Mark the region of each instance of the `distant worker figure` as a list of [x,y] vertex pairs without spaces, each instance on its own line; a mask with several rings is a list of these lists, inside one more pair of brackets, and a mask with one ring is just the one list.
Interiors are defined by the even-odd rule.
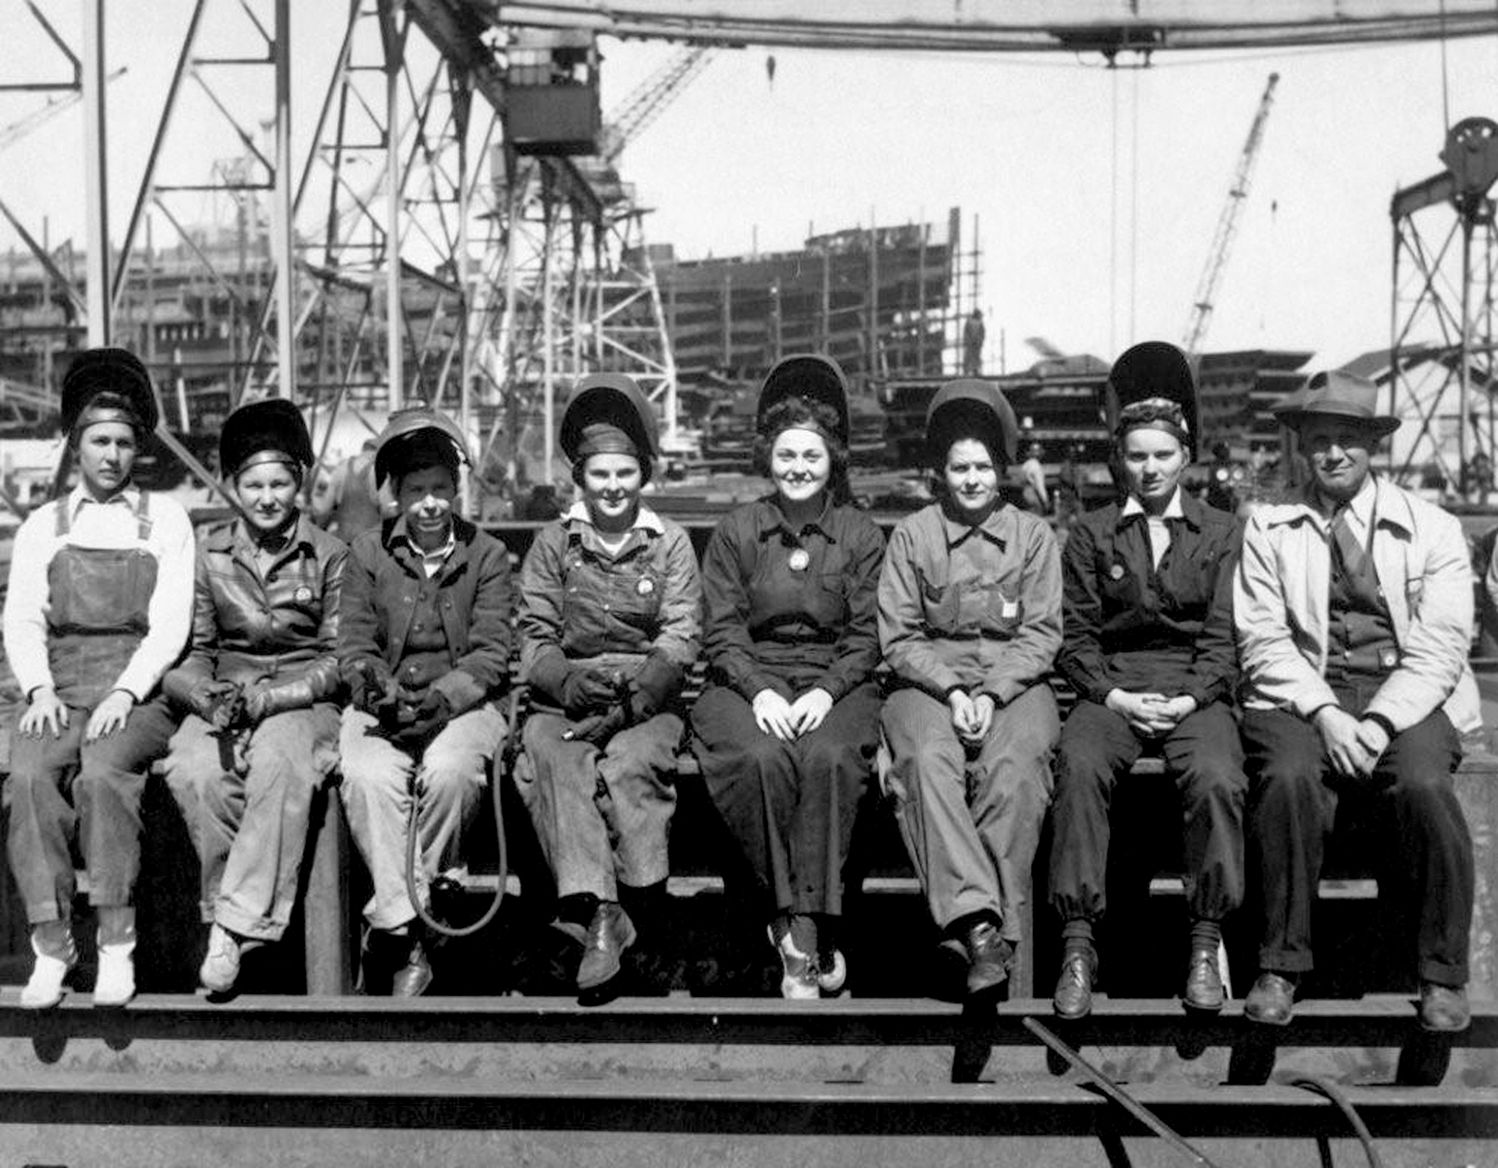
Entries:
[[1247,845],[1262,884],[1258,978],[1244,1005],[1247,1019],[1281,1026],[1289,1021],[1300,978],[1313,968],[1312,920],[1325,846],[1343,798],[1368,806],[1379,815],[1390,843],[1380,849],[1379,893],[1408,912],[1402,937],[1420,984],[1419,1021],[1427,1031],[1463,1031],[1471,1021],[1466,989],[1475,887],[1473,841],[1450,777],[1463,755],[1459,734],[1481,726],[1478,691],[1468,660],[1473,621],[1472,568],[1458,519],[1373,473],[1370,465],[1381,440],[1399,427],[1399,419],[1377,413],[1378,388],[1368,380],[1335,370],[1319,373],[1278,411],[1282,425],[1296,431],[1312,479],[1292,501],[1258,509],[1247,524],[1235,586],[1234,607],[1243,682],[1242,735],[1251,783]]
[[375,480],[375,438],[368,438],[360,451],[343,462],[332,473],[324,490],[312,500],[313,519],[331,533],[348,542],[363,532],[379,527],[383,517],[382,501]]
[[982,352],[986,337],[986,330],[981,310],[975,308],[963,327],[963,375],[969,377],[981,376],[982,366]]
[[1032,442],[1027,448],[1027,456],[1020,466],[1020,475],[1023,503],[1025,509],[1038,515],[1048,515],[1050,510],[1050,496],[1047,485],[1045,472],[1042,462],[1043,448],[1039,442]]

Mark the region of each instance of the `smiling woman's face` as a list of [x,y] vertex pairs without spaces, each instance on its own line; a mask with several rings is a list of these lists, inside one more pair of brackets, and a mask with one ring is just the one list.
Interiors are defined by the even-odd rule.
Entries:
[[966,521],[980,524],[995,508],[999,500],[998,488],[999,478],[998,468],[985,444],[977,439],[964,438],[956,441],[949,447],[944,470],[945,483],[954,506]]

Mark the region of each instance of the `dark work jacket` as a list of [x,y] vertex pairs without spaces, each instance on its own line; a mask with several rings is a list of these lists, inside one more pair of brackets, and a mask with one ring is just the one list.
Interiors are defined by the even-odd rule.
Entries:
[[[418,603],[423,596],[432,601],[443,626],[451,669],[430,684],[447,698],[452,715],[462,713],[501,693],[508,682],[508,661],[511,649],[513,602],[508,552],[502,543],[459,516],[454,518],[455,548],[434,576],[427,578],[421,558],[405,538],[404,516],[357,536],[351,547],[341,595],[337,659],[345,683],[351,681],[358,661],[377,661],[398,677]],[[409,700],[420,701],[420,693],[409,693]]]
[[[750,700],[763,689],[772,689],[791,701],[798,697],[787,677],[814,678],[805,688],[822,688],[836,701],[871,678],[878,663],[877,588],[885,541],[877,525],[863,512],[851,506],[827,504],[818,519],[793,532],[773,494],[727,514],[715,529],[703,557],[702,574],[706,613],[705,642],[712,678]],[[791,567],[791,555],[798,550],[797,562],[806,561],[798,570]]]
[[1242,533],[1235,518],[1207,506],[1181,491],[1182,518],[1169,520],[1171,542],[1157,570],[1153,567],[1145,515],[1123,515],[1119,503],[1085,514],[1073,527],[1062,556],[1064,594],[1063,643],[1058,669],[1083,698],[1103,704],[1111,689],[1195,698],[1198,708],[1231,697],[1238,675],[1232,616],[1232,579]]
[[348,551],[344,543],[316,526],[303,512],[292,529],[285,549],[271,562],[263,577],[255,565],[255,546],[241,519],[208,529],[198,536],[193,627],[188,655],[163,679],[163,689],[170,699],[185,705],[195,683],[213,678],[247,684],[267,682],[270,712],[307,707],[318,701],[332,700],[340,687],[335,654],[340,588]]

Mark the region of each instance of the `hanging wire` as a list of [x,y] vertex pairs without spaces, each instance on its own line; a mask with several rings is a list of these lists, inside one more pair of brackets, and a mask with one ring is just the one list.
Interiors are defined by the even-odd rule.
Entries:
[[1119,187],[1118,164],[1118,76],[1116,69],[1110,75],[1111,93],[1111,163],[1109,270],[1109,353],[1117,352],[1117,311],[1118,191]]
[[1139,116],[1141,71],[1136,71],[1132,79],[1130,206],[1129,287],[1129,323],[1128,340],[1132,344],[1138,337],[1136,322],[1138,254],[1137,244],[1138,232]]
[[1448,64],[1448,55],[1446,31],[1446,7],[1445,0],[1440,0],[1439,13],[1442,108],[1443,123],[1442,130],[1443,137],[1449,131],[1451,124],[1449,105]]

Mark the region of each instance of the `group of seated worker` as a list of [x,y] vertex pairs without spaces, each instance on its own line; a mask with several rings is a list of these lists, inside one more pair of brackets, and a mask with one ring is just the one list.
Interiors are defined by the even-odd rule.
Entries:
[[[298,509],[312,447],[299,411],[276,399],[237,408],[221,432],[221,467],[238,516],[197,536],[178,506],[131,485],[132,462],[158,411],[147,370],[122,349],[84,352],[64,378],[63,414],[79,485],[28,517],[18,533],[3,623],[6,654],[25,698],[4,790],[10,862],[29,917],[35,964],[21,1004],[55,1006],[78,956],[71,929],[76,841],[98,921],[97,1005],[121,1006],[134,994],[134,888],[140,865],[141,797],[149,767],[161,758],[201,861],[205,989],[232,993],[244,952],[280,940],[292,912],[314,793],[334,776],[374,892],[365,907],[365,984],[417,996],[431,985],[429,896],[438,875],[453,864],[498,749],[518,734],[513,780],[556,886],[555,926],[577,946],[576,985],[585,997],[617,985],[626,951],[663,932],[678,753],[690,748],[782,969],[781,994],[800,1000],[841,992],[849,975],[839,936],[853,819],[871,781],[889,798],[942,945],[965,961],[967,995],[991,1001],[1011,977],[1045,816],[1053,819],[1048,886],[1064,946],[1053,1006],[1066,1019],[1088,1014],[1098,973],[1113,790],[1143,753],[1158,754],[1179,791],[1189,931],[1182,1003],[1195,1012],[1222,1008],[1221,925],[1236,910],[1257,912],[1259,975],[1244,1006],[1250,1020],[1283,1025],[1312,961],[1311,909],[1339,799],[1362,801],[1386,827],[1379,890],[1401,911],[1426,1029],[1464,1029],[1474,879],[1472,841],[1451,783],[1464,733],[1481,722],[1467,658],[1474,606],[1465,542],[1456,519],[1371,472],[1371,457],[1398,421],[1378,413],[1375,386],[1343,372],[1318,373],[1279,409],[1309,463],[1309,482],[1241,524],[1181,488],[1199,433],[1192,369],[1174,346],[1148,341],[1122,354],[1108,379],[1119,501],[1081,517],[1061,550],[1047,522],[1004,501],[1021,429],[998,387],[979,380],[951,381],[930,402],[926,443],[938,498],[884,535],[849,498],[847,383],[831,358],[799,355],[776,363],[760,389],[753,460],[774,490],[722,518],[698,567],[687,533],[646,502],[657,451],[653,408],[624,374],[585,376],[568,402],[558,435],[579,492],[568,511],[538,531],[513,589],[505,546],[454,512],[467,439],[449,418],[424,406],[396,413],[375,446],[375,478],[398,498],[399,514],[345,546]],[[529,708],[519,728],[500,709],[514,637]],[[688,710],[682,684],[701,652],[707,686]],[[1077,698],[1063,724],[1051,682],[1058,670]]]

